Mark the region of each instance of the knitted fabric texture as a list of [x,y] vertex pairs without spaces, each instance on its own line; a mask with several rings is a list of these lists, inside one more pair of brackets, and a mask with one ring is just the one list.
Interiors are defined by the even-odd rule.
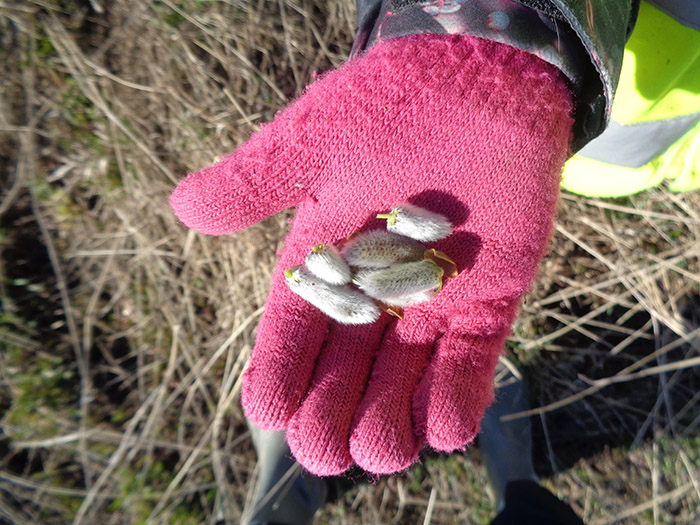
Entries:
[[[249,368],[243,378],[242,401],[247,417],[264,429],[286,429],[290,448],[301,465],[317,475],[338,475],[356,463],[371,473],[395,473],[415,462],[423,442],[440,451],[461,450],[473,441],[485,408],[491,403],[494,368],[523,292],[528,288],[549,237],[556,204],[561,169],[568,153],[571,129],[571,96],[560,73],[546,62],[508,46],[467,36],[414,35],[384,42],[308,86],[306,93],[221,163],[185,178],[170,199],[177,216],[190,228],[214,235],[232,233],[290,206],[299,207],[275,275]],[[338,242],[354,230],[386,227],[374,216],[402,202],[409,202],[447,216],[455,227],[452,236],[430,245],[451,255],[460,270],[429,303],[406,308],[403,321],[384,315],[375,324],[360,326],[339,326],[287,288],[282,271],[301,263],[314,245]]]

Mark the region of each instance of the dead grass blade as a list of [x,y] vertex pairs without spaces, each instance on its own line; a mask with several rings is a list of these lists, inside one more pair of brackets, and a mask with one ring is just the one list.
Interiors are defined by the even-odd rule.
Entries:
[[683,497],[686,493],[694,487],[693,482],[688,482],[673,490],[659,495],[646,502],[633,506],[614,516],[606,518],[590,521],[591,525],[606,525],[619,522],[640,514],[650,509],[657,505]]
[[72,77],[80,87],[85,95],[104,115],[111,122],[139,148],[151,161],[174,185],[179,180],[174,174],[155,154],[146,144],[145,140],[139,137],[123,123],[121,119],[114,113],[105,100],[95,82],[85,66],[87,61],[82,53],[72,40],[61,23],[55,15],[51,15],[49,22],[45,27],[53,45],[58,51],[65,65],[71,73]]

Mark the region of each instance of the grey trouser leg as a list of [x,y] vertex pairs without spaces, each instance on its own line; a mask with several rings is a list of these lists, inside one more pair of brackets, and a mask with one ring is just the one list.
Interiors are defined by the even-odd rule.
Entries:
[[326,503],[328,493],[326,481],[303,470],[300,464],[295,461],[286,442],[284,432],[265,431],[258,428],[249,422],[249,426],[258,455],[258,477],[254,495],[250,505],[244,511],[243,525],[310,525],[317,510]]

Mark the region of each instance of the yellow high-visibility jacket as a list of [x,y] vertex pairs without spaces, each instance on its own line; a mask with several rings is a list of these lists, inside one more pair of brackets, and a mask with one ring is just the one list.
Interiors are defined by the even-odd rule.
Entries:
[[[687,191],[700,188],[700,34],[698,20],[684,19],[684,14],[699,10],[695,7],[688,10],[678,9],[670,15],[643,1],[635,28],[625,48],[620,79],[612,108],[611,121],[604,133],[589,143],[568,161],[564,170],[562,187],[572,192],[589,196],[614,197],[632,194],[656,186],[667,180],[671,191]],[[668,3],[679,4],[679,0]]]

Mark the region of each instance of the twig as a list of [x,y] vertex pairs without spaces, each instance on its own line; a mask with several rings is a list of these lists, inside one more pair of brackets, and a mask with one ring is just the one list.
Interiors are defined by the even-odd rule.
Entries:
[[606,525],[616,523],[646,511],[653,507],[655,504],[659,504],[679,498],[694,487],[693,482],[689,482],[673,490],[659,496],[651,501],[647,501],[632,507],[612,517],[591,521],[590,525]]
[[[80,439],[80,432],[73,432],[56,437],[38,440],[21,440],[13,441],[11,445],[13,449],[18,450],[32,448],[49,448],[62,446],[66,446]],[[94,428],[87,431],[87,439],[100,441],[106,443],[120,444],[126,439],[130,447],[142,449],[146,449],[147,445],[143,443],[141,438],[125,438],[123,433]],[[152,444],[160,448],[185,452],[191,452],[195,448],[192,446],[182,445],[174,442],[162,440],[153,440]]]
[[[617,205],[609,202],[595,199],[587,199],[586,204],[604,209],[651,218],[666,220],[688,224],[700,224],[700,220],[689,217],[683,217],[676,215],[644,210]],[[576,196],[565,193],[561,193],[561,198],[565,200],[580,202],[581,198]]]
[[73,313],[67,286],[59,258],[45,220],[37,197],[34,188],[30,186],[29,190],[32,208],[35,219],[39,228],[55,275],[71,343],[74,353],[80,378],[80,431],[82,435],[79,446],[85,483],[87,488],[91,486],[92,476],[87,457],[87,450],[86,441],[88,409],[91,399],[91,385],[88,358],[85,354],[86,349],[81,346],[79,331]]
[[423,525],[429,525],[432,521],[432,516],[435,506],[437,496],[437,492],[436,487],[432,487],[429,498],[426,510],[425,519],[424,517]]
[[[152,409],[140,434],[140,439],[150,439],[150,443],[149,450],[154,447],[152,436],[154,435],[154,429],[164,410],[163,400],[168,390],[173,378],[178,358],[178,350],[180,325],[175,324],[171,326],[172,338],[168,361],[165,371],[156,391],[156,397]],[[127,462],[132,461],[137,452],[136,447],[127,454]]]
[[[670,384],[667,376],[665,372],[660,373],[660,396],[663,400],[668,420],[670,424],[672,433],[674,436],[676,431],[675,424],[674,412],[670,395],[670,389],[675,381]],[[664,346],[664,335],[657,319],[656,318],[652,318],[656,343],[656,348]],[[666,354],[660,354],[657,358],[657,363],[662,366],[667,364]]]
[[112,472],[123,464],[122,461],[128,450],[131,450],[132,436],[136,433],[140,423],[156,398],[159,390],[157,389],[144,401],[129,422],[122,441],[117,449],[110,457],[108,465],[102,472],[92,487],[88,492],[77,512],[74,521],[74,525],[80,525],[90,510],[97,510],[98,504],[103,497],[101,490],[112,474]]
[[588,379],[586,381],[595,386],[604,387],[614,384],[620,383],[655,375],[662,374],[668,371],[677,370],[700,366],[700,357],[686,359],[672,363],[669,363],[648,368],[639,372],[626,374],[621,373],[617,375],[602,379],[592,381]]
[[165,91],[125,80],[111,73],[101,66],[86,58],[85,63],[95,71],[99,75],[107,78],[123,86],[133,89],[146,92],[163,94]]
[[296,90],[299,91],[303,88],[303,81],[298,66],[294,50],[292,47],[292,43],[284,0],[278,0],[279,9],[281,22],[283,27],[285,45],[296,86]]
[[698,502],[700,503],[700,477],[697,473],[695,469],[690,462],[686,454],[683,450],[679,450],[679,455],[689,475],[695,489],[696,494],[698,498]]
[[539,414],[543,414],[561,408],[597,392],[610,385],[633,380],[665,372],[667,371],[700,366],[700,357],[691,359],[687,359],[680,362],[649,368],[637,373],[627,374],[621,374],[600,380],[592,381],[589,380],[592,386],[572,395],[547,405],[525,411],[502,416],[501,421],[507,421]]
[[602,254],[577,236],[570,233],[563,227],[557,226],[557,231],[561,233],[570,240],[604,264],[618,275],[618,279],[646,310],[651,315],[662,319],[669,328],[679,335],[683,334],[683,326],[674,319],[670,319],[662,315],[639,291],[621,270],[618,265],[615,264]]
[[301,465],[295,462],[280,478],[256,504],[255,506],[250,509],[250,513],[244,516],[243,521],[245,524],[247,519],[254,517],[257,512],[272,500],[282,499],[283,495],[288,493],[295,481],[301,474]]
[[[282,102],[286,102],[286,98],[284,94],[275,84],[270,78],[261,71],[248,59],[236,49],[221,38],[187,12],[181,9],[169,0],[162,0],[164,4],[205,33],[213,38],[244,64],[248,68],[253,71],[272,89]],[[199,42],[194,42],[204,49],[205,47]]]
[[[558,483],[558,468],[554,452],[549,435],[548,427],[546,421],[546,417],[544,413],[539,414],[541,424],[542,426],[548,453],[548,457],[555,479]],[[505,421],[505,417],[501,417],[501,421]]]
[[50,21],[45,27],[51,41],[54,46],[60,54],[71,75],[87,98],[110,120],[152,161],[171,182],[175,184],[179,181],[172,172],[146,145],[141,139],[114,114],[94,84],[93,80],[84,71],[85,58],[52,12]]
[[[25,118],[30,124],[20,136],[20,146],[14,180],[0,204],[0,218],[9,209],[28,180],[28,174],[33,174],[36,155],[36,147],[33,130],[35,124],[33,106],[35,99],[35,71],[33,66],[35,45],[34,38],[23,33],[20,36],[27,51],[26,61],[28,65],[22,69],[22,82],[25,100]],[[5,120],[3,115],[3,125]]]
[[391,524],[395,524],[399,523],[405,511],[405,507],[410,503],[407,503],[408,498],[406,495],[406,490],[402,480],[400,478],[396,480],[397,491],[398,493],[398,507],[393,517],[392,516]]
[[[408,497],[404,497],[403,502],[404,506],[408,506],[427,507],[430,503],[429,499],[422,498]],[[458,503],[454,503],[443,501],[435,501],[433,505],[435,509],[454,510],[463,510],[463,505]]]
[[659,479],[658,460],[659,462],[658,454],[659,452],[658,447],[658,443],[656,439],[656,432],[654,432],[654,440],[652,444],[652,459],[651,463],[652,491],[652,510],[654,525],[658,525],[659,517],[659,505],[658,501],[659,495]]
[[[52,486],[47,483],[40,483],[20,477],[0,469],[0,480],[5,480],[8,484],[12,484],[40,492],[75,497],[85,497],[89,491],[82,489],[76,489]],[[132,495],[135,499],[152,500],[159,498],[160,494],[147,491]],[[102,494],[104,498],[115,499],[123,496],[123,493],[114,491],[116,492],[106,492]],[[191,489],[185,489],[178,491],[178,495],[184,495],[201,490],[201,486]],[[205,488],[216,487],[215,483],[205,484]]]
[[[75,489],[63,487],[50,486],[50,482],[46,483],[40,483],[21,477],[17,476],[5,471],[0,470],[0,480],[4,480],[12,484],[24,487],[33,490],[45,493],[76,497],[84,497],[87,493],[87,491],[83,489]],[[107,495],[107,497],[117,498],[121,495],[117,493]]]
[[[559,302],[566,299],[570,299],[584,295],[588,293],[596,293],[598,296],[600,290],[620,282],[620,275],[626,276],[630,276],[642,270],[653,275],[660,270],[664,269],[661,264],[657,263],[650,265],[646,262],[629,265],[620,272],[616,273],[611,271],[607,275],[611,273],[615,273],[615,277],[609,278],[602,276],[602,280],[594,284],[587,285],[562,278],[571,288],[567,290],[557,292],[543,299],[534,302],[530,307],[536,309],[546,305]],[[675,264],[685,260],[690,256],[693,257],[697,256],[696,252],[689,253],[687,247],[675,247],[659,255],[660,260],[664,260],[667,266]],[[616,296],[605,295],[600,297],[613,303],[622,305],[630,308],[633,306],[631,302],[622,301],[618,302]]]
[[[229,371],[222,379],[222,386],[220,390],[219,399],[214,418],[211,443],[212,453],[212,465],[219,489],[218,495],[223,502],[223,512],[226,518],[227,522],[233,522],[235,515],[241,516],[241,510],[233,496],[230,492],[226,479],[224,467],[223,454],[218,444],[221,433],[221,429],[224,421],[224,416],[231,400],[229,395],[232,389],[236,379],[240,373],[240,369],[234,365],[231,369],[227,366],[226,367]],[[233,358],[234,354],[230,348],[226,360],[228,364]],[[244,354],[242,351],[238,357]],[[239,365],[242,369],[243,364]]]
[[[573,322],[560,329],[554,331],[539,338],[524,345],[524,350],[531,350],[548,342],[558,338],[567,333],[575,329],[577,329],[590,320],[593,319],[610,308],[610,303],[606,303],[595,309],[590,311]],[[625,298],[629,296],[631,292],[628,291],[621,295],[621,298]],[[592,336],[592,340],[596,340],[595,336]]]

